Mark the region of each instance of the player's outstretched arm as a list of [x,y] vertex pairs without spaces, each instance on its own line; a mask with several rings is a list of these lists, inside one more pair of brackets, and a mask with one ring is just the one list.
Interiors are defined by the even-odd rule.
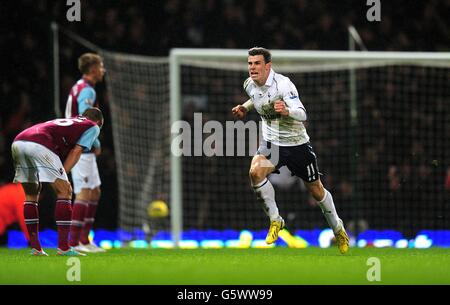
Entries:
[[244,118],[249,110],[253,109],[253,103],[249,98],[244,104],[235,106],[232,110],[233,115],[238,118],[240,119]]
[[239,119],[241,119],[245,117],[247,112],[247,109],[242,105],[238,105],[234,107],[233,106],[232,111],[233,115]]

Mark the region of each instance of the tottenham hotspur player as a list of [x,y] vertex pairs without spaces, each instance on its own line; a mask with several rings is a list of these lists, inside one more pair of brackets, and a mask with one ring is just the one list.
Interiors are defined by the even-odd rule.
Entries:
[[343,254],[349,250],[349,239],[342,221],[337,214],[331,193],[324,188],[320,179],[316,156],[309,141],[309,137],[303,123],[307,118],[306,110],[300,99],[296,88],[289,78],[275,72],[272,68],[271,52],[264,48],[256,47],[248,50],[248,65],[249,77],[244,83],[244,88],[250,99],[242,105],[236,105],[231,112],[238,118],[243,118],[249,110],[254,108],[262,118],[263,140],[251,162],[249,174],[252,187],[259,201],[263,202],[266,213],[270,219],[270,228],[266,238],[266,243],[271,244],[277,240],[279,231],[284,227],[285,223],[279,212],[275,199],[274,189],[267,177],[270,173],[277,172],[280,167],[285,166],[295,175],[301,178],[309,191],[320,207],[329,225],[334,232],[339,250]]

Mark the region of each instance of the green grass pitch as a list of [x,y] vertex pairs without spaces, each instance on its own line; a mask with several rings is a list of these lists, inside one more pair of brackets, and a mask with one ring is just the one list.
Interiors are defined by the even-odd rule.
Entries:
[[[351,248],[347,255],[340,255],[336,248],[323,249],[319,248],[297,249],[279,247],[270,249],[194,249],[190,250],[158,249],[111,249],[107,253],[93,254],[80,258],[80,282],[67,281],[67,274],[72,265],[67,265],[69,257],[57,257],[55,249],[47,249],[48,257],[31,257],[28,249],[17,250],[0,248],[0,284],[111,284],[206,285],[255,285],[348,284],[450,284],[450,249],[439,248],[421,249],[371,248]],[[378,257],[380,264],[380,281],[367,281],[367,274],[372,265],[367,263],[370,257]]]

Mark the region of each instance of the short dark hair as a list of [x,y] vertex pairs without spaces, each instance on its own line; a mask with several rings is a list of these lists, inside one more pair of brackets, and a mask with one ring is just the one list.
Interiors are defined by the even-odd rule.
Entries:
[[266,64],[272,61],[272,56],[269,50],[265,48],[261,47],[254,47],[248,50],[248,55],[250,56],[263,55],[264,59],[264,60]]
[[102,57],[100,55],[93,53],[86,53],[82,55],[81,55],[78,60],[78,67],[81,73],[85,74],[89,73],[90,70],[92,66],[98,65],[103,61]]
[[95,107],[93,107],[85,110],[82,115],[83,116],[95,122],[98,121],[103,122],[104,118],[103,119],[103,115],[100,109]]

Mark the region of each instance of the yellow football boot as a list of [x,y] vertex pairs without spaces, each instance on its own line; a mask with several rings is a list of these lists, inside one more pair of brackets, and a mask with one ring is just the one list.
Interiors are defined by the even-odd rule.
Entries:
[[348,252],[349,248],[349,238],[347,233],[345,229],[342,221],[340,221],[341,225],[341,229],[336,233],[335,234],[336,239],[338,247],[342,255]]
[[271,244],[275,242],[278,238],[278,235],[279,231],[283,229],[285,225],[284,221],[282,218],[281,220],[277,220],[271,221],[271,222],[268,234],[267,233],[266,242],[267,244]]

